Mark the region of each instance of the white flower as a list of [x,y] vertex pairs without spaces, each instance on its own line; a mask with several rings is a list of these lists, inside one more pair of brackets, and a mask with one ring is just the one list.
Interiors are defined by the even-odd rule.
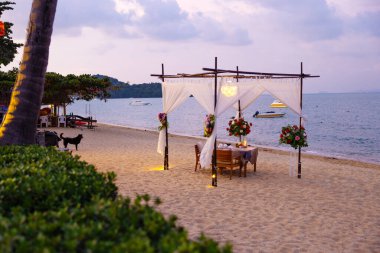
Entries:
[[240,133],[243,133],[243,130],[240,130]]

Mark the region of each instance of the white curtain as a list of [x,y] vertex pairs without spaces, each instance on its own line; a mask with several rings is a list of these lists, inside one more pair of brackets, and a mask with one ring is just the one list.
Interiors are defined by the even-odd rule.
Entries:
[[272,95],[280,100],[285,104],[292,110],[299,115],[302,116],[300,104],[300,78],[288,78],[284,79],[263,79],[260,83],[261,86]]
[[[214,130],[211,135],[207,140],[202,150],[200,157],[200,163],[202,167],[207,167],[211,164],[212,160],[212,156],[214,149],[214,143],[216,139],[216,131],[218,123],[218,117],[235,103],[243,96],[246,94],[249,89],[249,85],[239,85],[234,79],[228,78],[221,78],[218,80],[217,91],[217,103],[215,111],[213,112],[215,116],[215,123]],[[210,80],[208,92],[211,92],[212,98],[214,95],[214,80]],[[208,96],[208,105],[214,105],[214,99],[210,99]],[[195,94],[193,94],[195,98],[197,98]]]
[[[240,101],[240,107],[242,112],[245,109],[259,97],[265,90],[262,86],[259,85],[261,79],[242,79],[244,80],[239,80],[238,86],[239,85],[244,85],[249,87],[245,94],[239,99]],[[239,107],[238,103],[235,103],[233,106],[237,111]]]
[[190,79],[186,80],[186,92],[194,96],[194,97],[198,102],[206,111],[209,114],[214,114],[214,79],[205,78],[203,79]]
[[[184,102],[190,95],[185,88],[186,86],[183,81],[183,79],[172,80],[168,79],[170,80],[162,83],[163,106],[163,112],[167,114],[172,111]],[[166,133],[164,128],[159,133],[159,137],[158,141],[157,152],[163,155],[165,148]]]
[[[214,111],[214,79],[209,78],[199,79],[180,79],[170,80],[162,84],[163,98],[163,112],[168,114],[181,104],[191,95],[197,100],[207,113],[215,115],[215,124],[213,132],[206,142],[200,156],[200,163],[202,167],[208,167],[211,163],[218,121],[218,117],[231,106],[237,107],[238,100],[240,100],[242,111],[266,90],[275,97],[279,99],[297,114],[301,115],[300,100],[300,78],[276,79],[255,79],[239,80],[239,82],[231,78],[218,78],[217,91],[217,104]],[[164,154],[165,142],[165,131],[160,131],[157,151],[161,154]]]
[[208,167],[212,159],[213,147],[216,134],[217,120],[215,113],[214,106],[214,94],[215,86],[214,79],[204,78],[206,79],[189,80],[186,85],[187,92],[193,95],[200,105],[205,109],[208,114],[215,114],[215,121],[214,129],[211,135],[207,140],[201,152],[200,161],[201,167]]

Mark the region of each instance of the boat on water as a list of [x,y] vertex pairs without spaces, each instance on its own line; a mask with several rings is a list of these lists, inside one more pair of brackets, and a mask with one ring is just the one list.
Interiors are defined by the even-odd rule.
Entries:
[[148,102],[144,102],[140,100],[135,100],[131,102],[130,101],[129,105],[134,106],[141,106],[152,105],[152,104]]
[[267,111],[269,112],[260,113],[259,111],[255,111],[257,112],[253,115],[253,117],[258,118],[277,118],[282,117],[287,113],[277,113],[273,111]]
[[279,100],[274,100],[270,106],[270,107],[275,108],[286,108],[288,107]]

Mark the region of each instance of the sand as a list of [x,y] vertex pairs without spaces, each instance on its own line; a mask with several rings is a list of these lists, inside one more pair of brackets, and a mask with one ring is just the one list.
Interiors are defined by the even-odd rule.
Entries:
[[163,157],[156,152],[158,133],[99,124],[96,130],[83,129],[55,128],[54,131],[63,132],[65,136],[74,136],[79,133],[85,135],[77,152],[72,145],[73,155],[79,155],[84,160],[95,165],[98,171],[114,171],[117,175],[117,183],[120,195],[132,197],[145,193],[159,197],[164,202],[157,208],[166,215],[175,214],[178,218],[178,224],[186,228],[191,238],[197,238],[201,232],[221,243],[231,242],[235,252],[380,252],[380,165],[318,156],[305,155],[302,164],[302,179],[288,176],[289,152],[260,148],[256,173],[253,172],[253,166],[249,164],[247,176],[239,178],[237,174],[230,181],[228,175],[218,175],[218,187],[214,188],[210,187],[211,177],[209,168],[194,172],[194,144],[199,140],[187,137],[173,136],[169,137],[170,171],[159,170],[163,167]]

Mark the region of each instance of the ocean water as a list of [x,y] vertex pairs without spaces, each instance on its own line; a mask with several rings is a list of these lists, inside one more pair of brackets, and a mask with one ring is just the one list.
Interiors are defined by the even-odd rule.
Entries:
[[[306,118],[304,125],[307,131],[309,147],[302,149],[307,152],[337,157],[341,157],[376,163],[380,163],[380,93],[350,93],[334,94],[324,93],[322,94],[305,94],[303,98],[303,111]],[[99,122],[148,129],[157,129],[158,125],[157,114],[162,111],[162,98],[148,98],[139,100],[153,104],[148,106],[130,106],[130,102],[137,99],[111,99],[106,102],[97,100],[89,101],[78,101],[68,107],[68,111],[78,115],[86,116],[91,115]],[[244,118],[253,124],[253,131],[246,137],[249,144],[282,148],[287,149],[288,145],[280,145],[278,141],[281,127],[290,124],[298,124],[300,118],[289,109],[276,109],[268,107],[275,99],[269,95],[262,95],[244,111]],[[169,132],[197,136],[203,136],[203,123],[206,113],[194,98],[190,98],[168,116],[169,122]],[[218,122],[217,133],[219,139],[236,140],[236,137],[229,137],[226,129],[229,118],[235,115],[235,111],[231,108],[223,114]],[[263,112],[272,110],[286,113],[284,117],[268,119],[262,118],[253,118],[252,115],[257,111]]]

